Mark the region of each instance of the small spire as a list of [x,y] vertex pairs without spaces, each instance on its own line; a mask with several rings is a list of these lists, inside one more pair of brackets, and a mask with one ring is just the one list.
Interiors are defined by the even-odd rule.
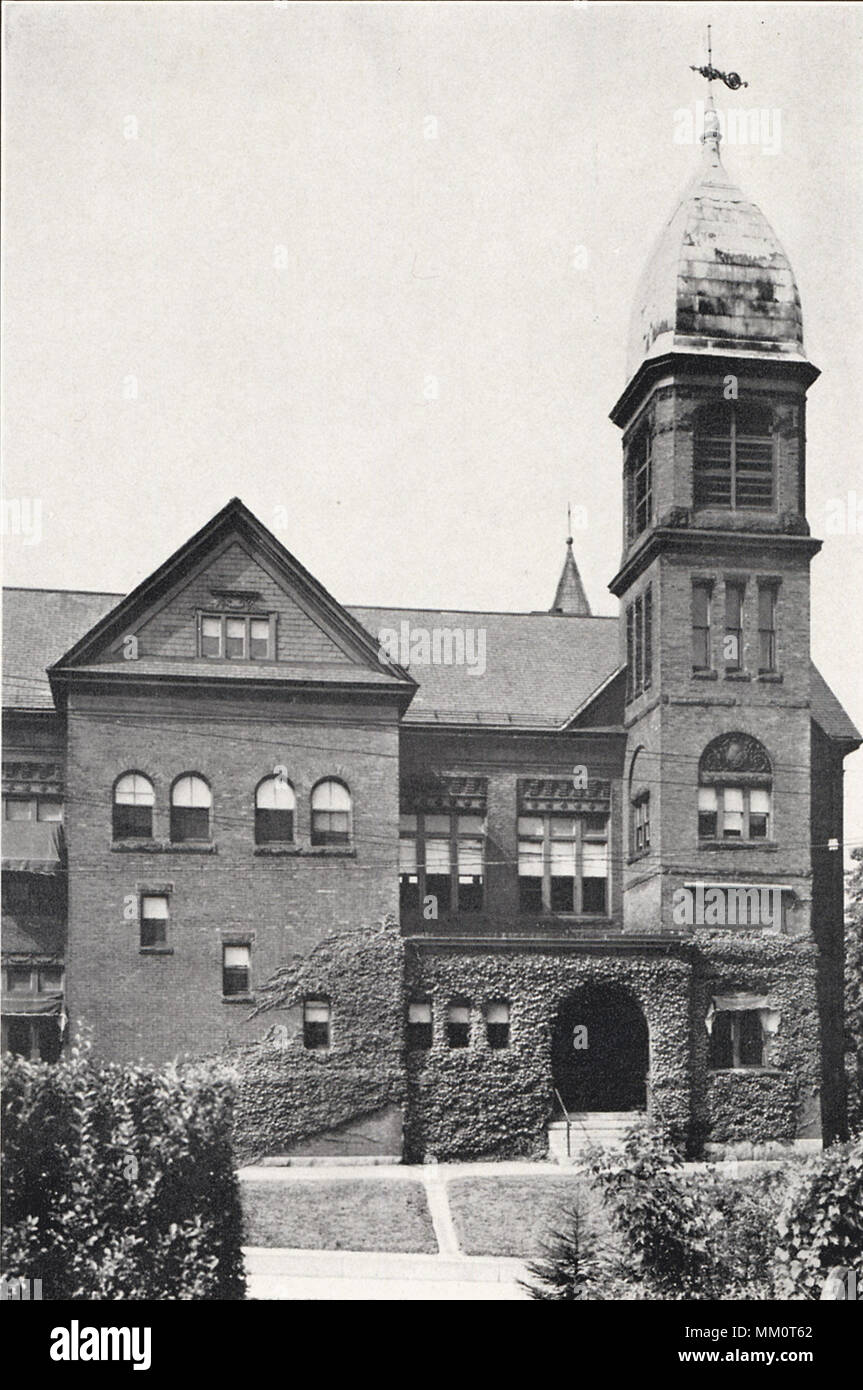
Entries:
[[591,610],[573,553],[573,538],[571,532],[571,506],[567,504],[567,528],[569,532],[566,541],[566,554],[563,569],[557,587],[553,604],[549,612],[553,613],[584,616],[591,616]]

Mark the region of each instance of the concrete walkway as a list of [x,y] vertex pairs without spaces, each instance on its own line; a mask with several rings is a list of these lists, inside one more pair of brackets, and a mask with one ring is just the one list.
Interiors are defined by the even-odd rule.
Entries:
[[249,1247],[244,1248],[249,1298],[265,1300],[522,1301],[529,1297],[518,1281],[528,1276],[525,1263],[514,1258],[466,1255],[461,1252],[448,1201],[445,1184],[460,1177],[557,1176],[565,1183],[573,1173],[549,1163],[523,1161],[424,1165],[327,1163],[270,1163],[239,1169],[239,1181],[286,1185],[352,1180],[368,1185],[384,1179],[423,1184],[439,1251],[438,1255]]
[[294,1250],[248,1247],[244,1250],[249,1298],[263,1300],[388,1301],[521,1301],[529,1297],[516,1281],[527,1276],[524,1264],[517,1260],[493,1257]]

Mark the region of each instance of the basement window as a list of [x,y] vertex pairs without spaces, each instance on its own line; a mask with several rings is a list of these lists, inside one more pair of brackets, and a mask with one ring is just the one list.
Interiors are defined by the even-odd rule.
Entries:
[[447,1009],[446,1030],[448,1046],[452,1048],[467,1048],[470,1040],[470,1004],[468,1000],[459,998],[452,1000]]
[[496,1049],[508,1047],[510,1038],[510,1014],[509,1003],[505,1000],[497,1000],[488,1002],[485,1012],[487,1041],[489,1046]]
[[303,1006],[303,1040],[305,1048],[311,1050],[327,1050],[331,1043],[331,1005],[327,999],[307,999]]
[[407,1032],[407,1044],[410,1049],[421,1050],[428,1050],[432,1045],[432,1005],[430,999],[417,999],[409,1002],[408,1007]]

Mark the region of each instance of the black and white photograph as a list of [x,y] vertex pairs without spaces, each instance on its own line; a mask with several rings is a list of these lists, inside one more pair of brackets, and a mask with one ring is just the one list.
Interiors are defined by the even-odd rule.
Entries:
[[[863,1294],[863,279],[863,9],[854,3],[513,0],[11,0],[3,6],[2,1303],[47,1381],[101,1362],[158,1375],[168,1364],[161,1328],[207,1327],[212,1370],[258,1327],[295,1327],[283,1303],[590,1303],[576,1321],[650,1370],[709,1362],[826,1370]],[[192,1346],[171,1353],[171,1369],[205,1369]]]

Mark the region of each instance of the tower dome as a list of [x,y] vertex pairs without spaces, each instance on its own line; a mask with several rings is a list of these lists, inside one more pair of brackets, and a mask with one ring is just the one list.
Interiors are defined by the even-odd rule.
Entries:
[[715,111],[707,110],[701,165],[665,226],[650,256],[636,296],[628,340],[627,379],[631,380],[644,360],[670,352],[731,353],[774,359],[805,361],[800,297],[788,258],[761,210],[732,182],[723,166],[719,150],[721,136]]

